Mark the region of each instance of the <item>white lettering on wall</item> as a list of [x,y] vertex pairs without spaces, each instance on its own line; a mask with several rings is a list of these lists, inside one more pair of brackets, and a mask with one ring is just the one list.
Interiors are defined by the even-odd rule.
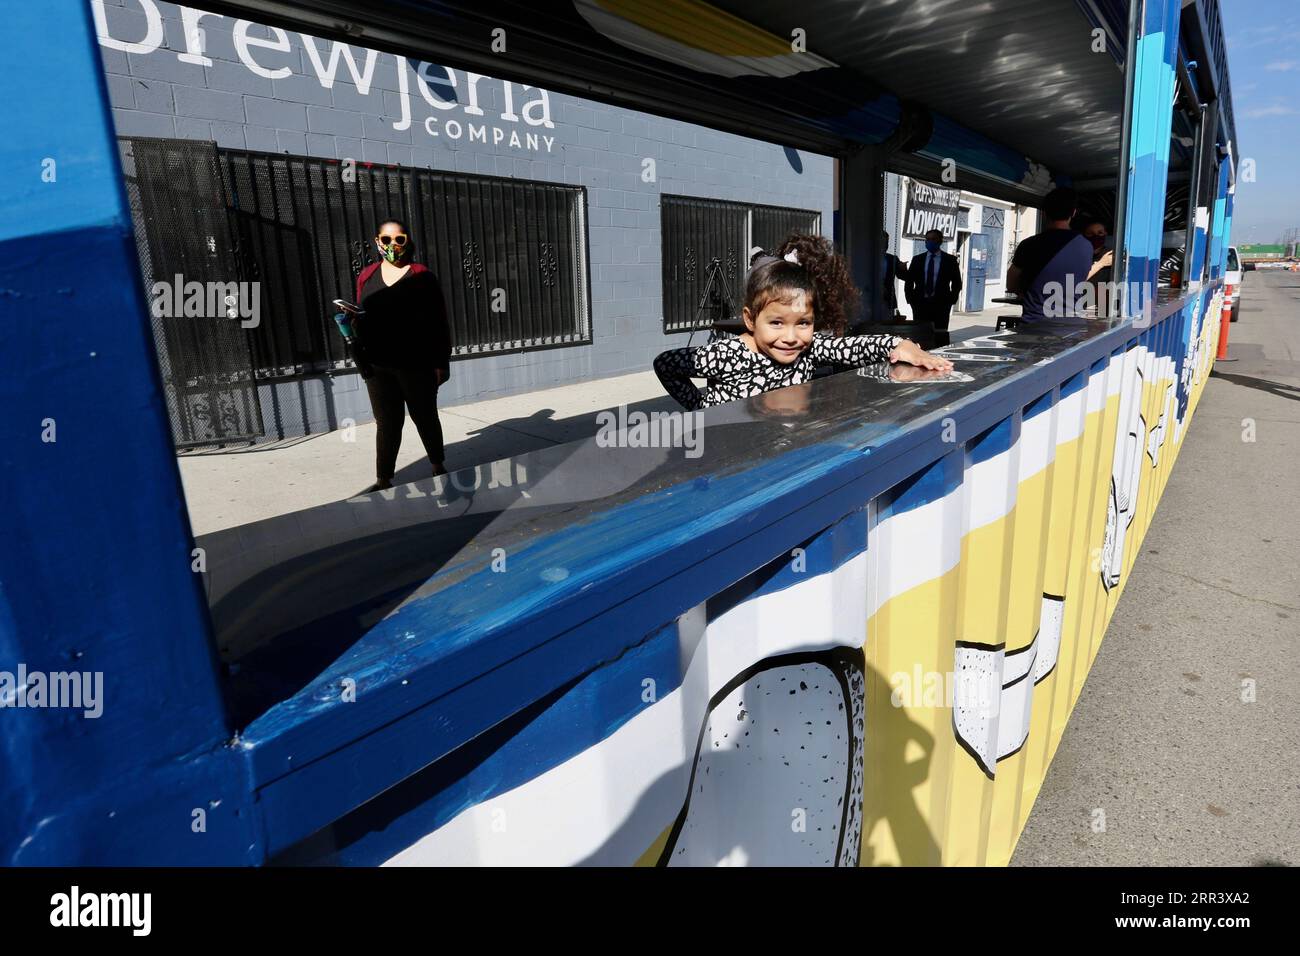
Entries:
[[205,17],[214,17],[218,19],[225,19],[220,15],[181,6],[182,24],[182,30],[186,45],[186,52],[177,55],[178,61],[205,66],[211,66],[213,61],[205,55],[202,45],[203,30],[199,26],[199,21]]
[[[441,66],[434,65],[426,61],[422,61],[416,71],[418,88],[426,102],[432,107],[442,110],[453,110],[458,105],[455,91],[456,79],[454,71]],[[430,83],[450,88],[450,95],[445,98],[435,97],[430,88]],[[431,75],[431,71],[438,71],[442,74],[442,78],[436,79]]]
[[277,27],[266,27],[274,36],[272,40],[248,35],[248,30],[253,24],[246,20],[238,20],[234,26],[233,39],[235,50],[242,64],[256,75],[268,79],[282,79],[291,75],[292,69],[287,66],[271,69],[258,64],[253,58],[249,48],[263,49],[286,53],[291,50],[290,40],[284,30]]
[[[523,116],[526,123],[533,126],[544,126],[551,129],[556,128],[550,117],[550,108],[549,95],[545,90],[524,85],[523,90],[536,90],[540,97],[527,103],[523,106]],[[529,113],[530,109],[539,105],[543,108],[539,118],[533,119]]]
[[[324,89],[333,89],[342,62],[359,94],[369,97],[378,69],[386,69],[390,61],[397,72],[397,115],[391,127],[400,132],[412,126],[411,92],[408,71],[415,72],[415,85],[421,99],[440,114],[460,109],[466,117],[485,117],[488,97],[481,95],[480,83],[501,83],[503,95],[502,123],[523,123],[528,126],[555,129],[548,92],[544,89],[502,81],[466,70],[463,88],[455,70],[423,61],[413,67],[405,57],[393,55],[390,60],[378,51],[298,34],[305,52],[304,67]],[[236,60],[257,77],[279,81],[294,74],[296,59],[283,56],[294,52],[293,41],[285,30],[242,19],[233,21],[221,15],[181,5],[178,9],[185,50],[174,53],[179,62],[207,68],[215,61],[207,54],[204,23],[211,29],[230,29]],[[99,42],[107,49],[140,55],[168,56],[174,52],[163,48],[165,33],[162,11],[156,0],[125,0],[125,11],[137,5],[145,20],[144,37],[114,36],[104,0],[90,0]],[[490,144],[514,149],[552,152],[555,137],[519,132],[486,123],[466,123],[434,114],[421,123],[428,136],[459,140],[466,135],[476,144]],[[114,22],[119,34],[125,31],[118,20]],[[524,103],[516,103],[516,86]]]
[[161,45],[164,35],[161,12],[151,0],[139,0],[140,7],[146,18],[146,35],[142,40],[135,42],[114,38],[109,31],[103,0],[91,0],[93,16],[99,41],[105,47],[113,50],[141,55],[152,53]]
[[350,46],[334,41],[328,66],[323,63],[314,38],[302,33],[304,47],[321,84],[326,89],[332,89],[340,58],[345,59],[357,90],[363,95],[368,95],[378,51],[366,50],[365,68],[363,72],[359,72]]

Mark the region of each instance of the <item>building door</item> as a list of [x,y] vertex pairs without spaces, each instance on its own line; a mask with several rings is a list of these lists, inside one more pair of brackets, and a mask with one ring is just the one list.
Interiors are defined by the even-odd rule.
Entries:
[[965,283],[966,299],[965,311],[978,312],[984,308],[986,274],[987,276],[989,236],[983,233],[971,233],[966,245],[967,251],[966,285]]
[[984,206],[982,216],[982,231],[988,238],[986,268],[985,267],[986,282],[999,283],[1003,281],[1005,270],[1003,266],[1003,253],[1005,238],[1005,222],[1006,210],[1000,208]]

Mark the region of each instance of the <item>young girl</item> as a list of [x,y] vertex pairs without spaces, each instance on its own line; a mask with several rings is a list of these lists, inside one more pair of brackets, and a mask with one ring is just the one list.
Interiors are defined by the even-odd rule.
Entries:
[[[949,371],[952,362],[922,350],[914,343],[896,336],[879,334],[844,337],[843,332],[859,297],[845,263],[823,236],[791,235],[774,254],[760,253],[752,259],[745,291],[743,318],[747,331],[737,338],[719,339],[701,347],[670,350],[657,356],[653,366],[666,391],[690,411],[809,381],[817,364],[861,366],[884,362],[905,362],[928,369]],[[693,377],[710,379],[710,385],[703,394],[689,379]]]

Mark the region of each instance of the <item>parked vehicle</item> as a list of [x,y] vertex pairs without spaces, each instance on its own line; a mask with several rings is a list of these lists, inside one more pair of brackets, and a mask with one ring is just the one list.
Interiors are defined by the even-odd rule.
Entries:
[[1225,275],[1225,294],[1231,306],[1230,322],[1238,322],[1240,290],[1244,273],[1236,246],[1229,246]]

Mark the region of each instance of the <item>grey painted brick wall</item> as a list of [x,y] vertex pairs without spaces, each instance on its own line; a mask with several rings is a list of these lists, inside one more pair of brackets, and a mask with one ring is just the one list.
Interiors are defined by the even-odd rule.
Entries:
[[[180,6],[153,0],[89,0],[103,14],[100,47],[118,134],[213,139],[221,146],[404,165],[585,185],[588,196],[592,345],[458,360],[442,398],[444,404],[646,369],[659,351],[685,343],[686,335],[664,335],[662,325],[659,195],[672,194],[745,201],[820,210],[825,234],[832,229],[833,167],[830,158],[803,152],[792,158],[781,146],[556,93],[548,93],[553,127],[529,126],[522,118],[523,104],[540,96],[511,84],[517,122],[503,121],[506,85],[486,77],[474,83],[483,117],[467,115],[469,78],[465,71],[423,66],[432,93],[448,110],[431,107],[419,90],[415,63],[406,62],[406,96],[401,94],[397,56],[375,53],[368,91],[360,89],[341,54],[332,88],[323,86],[305,44],[311,41],[326,66],[336,43],[287,33],[288,50],[250,46],[249,57],[266,70],[288,70],[288,76],[260,77],[239,58],[232,18],[206,14],[196,21],[202,32],[201,53],[188,53]],[[498,144],[451,139],[439,124],[449,119],[502,128],[507,138]],[[368,403],[354,381],[335,383],[341,417],[369,418]],[[551,136],[551,148],[530,151],[509,146],[510,131]],[[160,44],[147,53],[114,48],[144,40],[161,26]],[[268,27],[252,25],[246,35],[264,43],[277,39]],[[657,181],[642,182],[642,161],[655,159]],[[348,49],[363,72],[368,51],[352,44]],[[399,127],[405,103],[411,117],[408,129]],[[428,117],[442,133],[435,138],[424,125]],[[177,55],[206,58],[210,63],[185,62]]]

